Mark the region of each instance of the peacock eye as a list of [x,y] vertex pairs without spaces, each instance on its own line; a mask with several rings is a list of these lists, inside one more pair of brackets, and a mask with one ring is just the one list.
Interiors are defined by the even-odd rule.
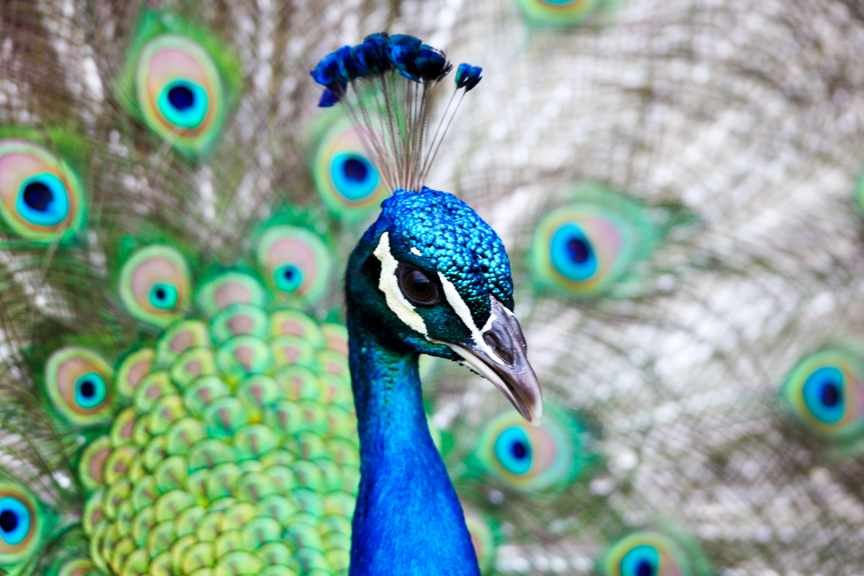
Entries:
[[860,435],[864,429],[864,370],[860,359],[856,354],[841,350],[824,350],[808,356],[798,363],[782,388],[783,395],[798,417],[805,425],[821,436],[838,440],[845,440]]
[[439,303],[441,300],[440,292],[434,279],[429,277],[425,272],[413,266],[404,263],[399,265],[396,271],[400,288],[404,296],[413,304],[423,306],[432,306]]

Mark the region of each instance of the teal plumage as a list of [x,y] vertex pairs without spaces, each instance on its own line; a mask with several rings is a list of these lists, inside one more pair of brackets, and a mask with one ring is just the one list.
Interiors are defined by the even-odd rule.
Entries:
[[[70,576],[104,574],[347,573],[359,457],[348,375],[343,283],[347,257],[390,193],[340,105],[318,112],[320,92],[307,75],[323,55],[381,29],[410,33],[483,68],[483,80],[462,103],[424,185],[454,193],[490,224],[508,248],[516,308],[548,407],[540,428],[528,428],[501,394],[460,367],[434,360],[420,366],[424,407],[465,515],[482,573],[725,574],[854,574],[862,566],[860,405],[861,143],[860,9],[853,1],[739,4],[521,1],[308,4],[87,2],[9,2],[0,7],[0,397],[0,571]],[[162,50],[182,52],[191,68],[146,91],[159,72],[140,61]],[[177,465],[182,435],[195,439],[197,470]],[[164,511],[189,504],[178,495],[148,505],[147,493],[168,495],[173,489],[196,499],[183,517]],[[429,101],[432,119],[447,108],[447,95]],[[259,454],[274,438],[291,446]]]

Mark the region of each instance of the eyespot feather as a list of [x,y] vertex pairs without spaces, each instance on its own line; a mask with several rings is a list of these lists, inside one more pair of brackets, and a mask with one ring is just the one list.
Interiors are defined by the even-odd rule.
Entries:
[[106,423],[111,420],[114,400],[113,371],[106,361],[93,351],[83,347],[71,346],[56,350],[45,364],[45,387],[52,405],[65,420],[80,426],[92,426]]
[[0,566],[11,566],[29,558],[39,547],[46,521],[45,514],[40,508],[34,496],[20,486],[6,482],[0,482]]
[[154,10],[144,10],[136,37],[117,85],[118,98],[130,112],[139,116],[150,130],[173,145],[181,153],[197,158],[208,154],[216,145],[230,107],[235,99],[241,80],[238,72],[241,68],[235,56],[231,54],[212,35],[171,13]]
[[68,238],[83,227],[86,215],[83,187],[78,176],[63,159],[57,157],[40,146],[27,140],[15,138],[0,139],[0,218],[15,236],[41,243],[49,243]]
[[333,265],[331,256],[326,244],[312,231],[298,227],[282,225],[272,227],[265,232],[258,243],[257,258],[259,270],[271,288],[301,302],[312,303],[320,301],[327,293]]
[[120,272],[119,291],[123,303],[130,314],[140,320],[162,327],[169,325],[182,317],[190,301],[191,295],[191,283],[188,265],[183,256],[175,249],[166,245],[151,245],[135,252],[124,264]]
[[483,430],[473,456],[485,472],[498,480],[510,489],[525,492],[540,491],[571,483],[583,472],[590,457],[587,444],[587,437],[580,423],[572,416],[560,410],[551,409],[546,411],[539,427],[528,425],[519,414],[509,411],[501,414],[490,421]]
[[323,202],[334,216],[349,221],[357,221],[367,216],[380,206],[381,202],[389,195],[383,180],[364,147],[361,139],[348,117],[325,114],[312,154],[312,172],[316,188]]
[[781,395],[801,422],[816,434],[825,438],[842,441],[858,437],[864,430],[864,362],[860,356],[851,350],[843,350],[838,347],[817,352],[802,359],[793,369],[781,389]]

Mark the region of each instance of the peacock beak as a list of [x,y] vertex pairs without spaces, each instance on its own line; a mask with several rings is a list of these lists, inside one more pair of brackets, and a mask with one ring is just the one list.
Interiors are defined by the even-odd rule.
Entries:
[[483,343],[464,344],[446,343],[475,370],[489,380],[504,393],[519,413],[532,425],[539,425],[543,410],[542,401],[542,392],[537,377],[527,359],[527,345],[520,326],[513,313],[493,297],[491,301],[492,313],[490,320],[481,332]]

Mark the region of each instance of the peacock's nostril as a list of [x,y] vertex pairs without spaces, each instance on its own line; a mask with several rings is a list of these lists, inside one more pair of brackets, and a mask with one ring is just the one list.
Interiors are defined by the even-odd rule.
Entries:
[[498,356],[507,364],[512,364],[514,359],[511,352],[512,342],[509,335],[505,332],[497,333],[490,331],[483,335],[484,340],[489,347],[493,349]]

